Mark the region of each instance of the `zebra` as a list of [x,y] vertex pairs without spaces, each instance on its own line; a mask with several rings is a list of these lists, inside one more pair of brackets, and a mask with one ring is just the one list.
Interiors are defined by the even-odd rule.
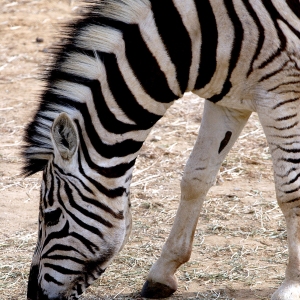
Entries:
[[27,299],[77,299],[93,281],[100,276],[127,241],[131,229],[130,184],[135,161],[142,145],[154,124],[161,118],[174,101],[190,91],[205,99],[203,116],[198,137],[186,166],[181,183],[181,199],[171,232],[163,247],[160,257],[151,268],[141,293],[146,298],[166,298],[176,291],[178,284],[174,274],[178,267],[190,259],[194,232],[205,196],[212,185],[221,164],[243,128],[252,112],[257,112],[268,142],[272,158],[277,201],[286,219],[289,256],[285,279],[271,300],[300,299],[300,167],[300,118],[298,112],[300,93],[300,3],[296,0],[184,0],[100,0],[87,2],[87,10],[69,26],[46,76],[46,85],[35,116],[26,129],[23,153],[25,161],[23,172],[27,176],[43,170],[40,196],[38,240],[33,256],[28,282]]

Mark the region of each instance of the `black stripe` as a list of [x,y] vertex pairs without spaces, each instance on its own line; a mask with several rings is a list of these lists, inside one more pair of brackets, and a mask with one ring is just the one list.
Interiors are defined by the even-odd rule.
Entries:
[[195,5],[197,10],[201,31],[202,40],[201,45],[201,51],[200,62],[198,72],[198,76],[195,85],[196,90],[202,88],[209,83],[215,72],[216,68],[218,37],[217,25],[213,11],[209,1],[207,0],[196,0]]
[[79,259],[73,256],[61,255],[53,254],[55,255],[46,255],[48,256],[43,255],[42,258],[45,259],[58,260],[70,260],[76,263],[83,265],[87,262],[84,260]]
[[46,247],[48,243],[54,239],[62,239],[68,237],[69,233],[69,222],[67,221],[65,225],[62,229],[63,230],[52,232],[48,235],[47,236],[44,242],[43,247],[44,248]]
[[287,162],[294,164],[299,164],[300,163],[300,159],[288,158],[282,158],[279,160]]
[[287,201],[284,203],[292,203],[300,200],[299,196],[298,198],[295,198]]
[[62,211],[59,207],[55,209],[55,210],[47,212],[44,213],[44,224],[49,227],[49,226],[53,226],[57,224],[58,224],[60,216],[61,216],[62,212]]
[[280,45],[276,52],[274,53],[258,67],[261,69],[266,66],[276,59],[282,52],[286,48],[287,42],[286,38],[279,25],[277,20],[280,19],[284,21],[274,6],[271,0],[262,0],[263,3],[270,16],[270,17],[273,21],[278,37],[280,41]]
[[82,271],[68,269],[61,266],[56,265],[48,263],[46,263],[45,262],[44,267],[47,267],[54,270],[59,273],[66,275],[72,275],[79,274],[80,276],[81,272]]
[[109,168],[99,166],[92,161],[89,154],[88,150],[83,137],[82,132],[80,128],[78,122],[77,125],[77,130],[79,135],[80,143],[80,147],[83,153],[85,160],[89,167],[101,175],[108,178],[118,178],[124,175],[128,170],[134,166],[136,159],[134,159],[128,163],[124,163],[111,167],[107,167]]
[[95,250],[99,251],[99,247],[95,244],[90,241],[90,239],[88,239],[79,234],[75,232],[71,232],[70,235],[71,236],[76,239],[80,241],[82,245],[86,247],[92,254],[95,254]]
[[[93,98],[93,100],[98,117],[101,122],[102,126],[108,131],[117,134],[123,134],[127,132],[142,129],[135,125],[124,123],[116,119],[114,115],[110,110],[103,96],[101,84],[98,80],[94,79],[89,79],[85,77],[68,73],[61,71],[53,71],[53,81],[58,80],[64,80],[82,85],[88,87],[91,91]],[[89,115],[87,108],[82,107],[87,104],[75,103],[68,105],[75,106],[79,111],[81,107],[84,117]],[[51,104],[54,100],[53,98],[48,100],[47,94],[44,99]],[[102,54],[98,53],[99,57]],[[58,98],[57,94],[55,97]],[[94,52],[93,55],[94,58]]]
[[295,102],[299,100],[299,97],[295,97],[297,98],[294,98],[287,100],[281,102],[272,107],[272,109],[277,109],[277,108],[287,104],[290,103],[291,103]]
[[[46,238],[44,242],[43,247],[44,249],[52,240],[57,239],[64,241],[63,240],[68,237],[71,236],[76,239],[80,241],[82,245],[86,247],[92,254],[95,254],[95,249],[99,250],[98,246],[93,243],[89,240],[75,232],[69,232],[69,227],[70,229],[69,223],[67,220],[66,223],[62,230],[50,233]],[[51,248],[54,251],[59,249],[54,247],[58,247],[57,244],[53,246],[45,253],[48,254],[51,252]],[[81,255],[85,256],[84,254],[80,253]]]
[[234,38],[233,47],[231,51],[231,55],[229,64],[227,77],[223,85],[223,87],[221,93],[217,95],[215,95],[208,99],[209,100],[215,103],[223,99],[225,95],[229,92],[232,86],[232,84],[230,80],[232,73],[235,68],[241,52],[243,38],[244,36],[244,32],[241,21],[240,20],[234,8],[234,6],[232,0],[229,0],[224,2],[225,5],[229,16],[232,22],[232,24],[234,28]]
[[143,87],[146,93],[151,97],[157,101],[163,103],[169,103],[179,98],[173,93],[169,87],[167,80],[165,75],[160,68],[158,63],[153,55],[143,40],[138,25],[128,25],[124,27],[123,36],[125,43],[126,52],[126,56],[131,67],[137,78]]
[[[53,111],[53,105],[60,105],[78,110],[84,117],[84,123],[86,131],[92,145],[97,152],[102,156],[106,158],[123,157],[136,152],[141,148],[143,142],[135,141],[131,139],[126,140],[122,142],[111,145],[106,144],[102,142],[95,129],[91,119],[89,113],[86,103],[80,103],[64,97],[52,93],[49,90],[45,96],[46,101],[45,106],[45,111]],[[95,80],[93,84],[94,84],[100,87],[99,81]],[[122,129],[121,132],[118,132],[119,134],[128,132]],[[102,117],[105,118],[104,113],[106,112],[100,112]],[[81,127],[76,119],[75,122],[81,129]],[[121,123],[125,125],[127,124]]]
[[256,13],[252,6],[249,2],[249,0],[243,0],[243,2],[249,14],[252,18],[257,27],[258,31],[258,39],[254,56],[253,56],[250,64],[249,69],[247,73],[247,78],[252,73],[253,69],[253,65],[255,60],[256,60],[260,53],[265,39],[265,30]]
[[229,142],[232,135],[232,132],[231,131],[227,131],[225,134],[225,136],[223,140],[221,142],[219,147],[218,154],[220,154],[223,149],[224,149]]
[[[79,170],[82,175],[91,183],[103,194],[110,198],[114,198],[121,197],[126,191],[126,189],[122,187],[120,187],[110,190],[112,189],[108,189],[102,185],[102,184],[85,174],[82,165],[80,158],[78,161],[79,163]],[[80,152],[77,154],[80,155]]]
[[76,203],[76,202],[73,196],[73,192],[68,183],[67,180],[63,179],[62,180],[64,183],[65,191],[68,197],[69,205],[77,211],[86,216],[87,218],[92,219],[102,224],[107,227],[112,228],[113,226],[110,222],[102,218],[101,216],[94,213],[85,209]]
[[290,129],[298,125],[299,122],[297,120],[296,122],[288,126],[283,127],[267,126],[267,127],[277,130],[281,131]]
[[294,142],[288,142],[282,144],[284,145],[289,145],[300,144],[300,141],[292,141]]
[[289,139],[293,138],[300,137],[300,134],[296,134],[294,135],[283,136],[279,135],[269,135],[272,137],[281,138],[285,139]]
[[37,299],[37,291],[39,287],[38,279],[39,275],[39,265],[32,265],[30,271],[29,277],[28,280],[27,295],[27,299]]
[[91,24],[100,25],[105,25],[117,29],[122,33],[125,44],[125,51],[127,59],[133,71],[146,93],[155,100],[162,103],[169,103],[179,98],[173,93],[169,87],[165,74],[161,70],[157,61],[145,43],[141,35],[138,24],[127,24],[123,22],[114,20],[95,14],[95,15],[85,20],[85,25],[83,21],[81,30],[85,30],[86,24],[93,25]]
[[45,257],[46,257],[51,253],[55,252],[56,251],[76,252],[80,254],[82,256],[86,258],[86,256],[82,253],[78,251],[78,249],[68,245],[59,244],[55,244],[55,245],[51,247],[48,251],[43,254],[42,258]]
[[268,79],[283,71],[286,66],[287,66],[290,61],[288,60],[276,70],[271,72],[272,73],[268,73],[258,80],[258,82],[263,82],[263,81]]
[[[59,204],[63,207],[66,212],[66,214],[72,218],[79,226],[96,235],[103,239],[103,235],[97,227],[91,226],[87,224],[81,220],[70,211],[67,209],[61,197],[61,190],[60,192],[61,186],[60,182],[57,178],[58,189],[57,193],[57,197]],[[69,194],[68,196],[70,196]],[[70,202],[70,199],[69,200]]]
[[[290,85],[290,84],[295,85],[293,84],[298,85],[300,82],[299,80],[292,80],[294,81],[290,81],[282,83],[274,87],[267,90],[268,92],[273,91],[283,86]],[[287,93],[287,91],[282,91],[284,92],[280,92],[283,93]]]
[[71,182],[70,183],[75,189],[79,195],[81,199],[85,202],[93,205],[97,207],[110,214],[117,219],[121,220],[124,219],[124,216],[122,211],[120,211],[117,213],[116,213],[110,208],[104,204],[97,200],[84,196],[81,192],[76,186],[76,185]]
[[84,188],[84,189],[88,191],[89,193],[94,194],[94,193],[81,179],[74,175],[70,173],[65,173],[57,164],[53,163],[54,167],[59,170],[60,173],[66,176],[68,176],[74,178],[79,181]]
[[286,0],[286,2],[294,14],[300,19],[300,5],[299,0]]
[[283,152],[290,153],[300,153],[300,149],[299,148],[297,149],[298,148],[287,149],[282,147],[278,145],[276,145],[277,147],[277,149],[279,149],[283,151]]
[[129,89],[120,71],[116,57],[114,54],[101,53],[100,55],[103,57],[103,63],[105,64],[107,75],[107,81],[110,89],[115,99],[119,106],[126,116],[137,124],[137,128],[145,130],[150,128],[162,117],[159,115],[153,114],[142,107],[136,100],[134,96]]
[[276,176],[282,178],[287,177],[290,173],[299,170],[296,168],[292,168],[290,169],[283,175],[277,174],[276,172]]
[[[47,169],[50,167],[48,166],[47,166],[43,173],[42,180],[44,183],[45,188],[43,194],[42,194],[41,194],[44,207],[45,208],[47,208],[48,204],[47,201],[47,197],[46,192],[48,188],[47,185],[47,172],[48,174]],[[42,189],[41,192],[42,193]],[[52,186],[52,183],[51,184]]]
[[63,286],[64,284],[58,281],[53,277],[47,273],[44,275],[44,280],[48,281],[46,282],[51,282],[57,284],[55,285]]
[[282,186],[291,184],[297,181],[300,176],[300,173],[298,173],[294,178],[287,182],[283,184],[284,185]]
[[286,191],[281,191],[284,192],[286,194],[290,194],[296,192],[300,190],[300,187],[298,187],[292,190]]
[[297,117],[297,113],[295,113],[295,114],[282,117],[275,119],[275,121],[283,121],[291,119],[295,117]]
[[164,1],[156,0],[151,0],[152,9],[154,17],[155,22],[160,35],[162,39],[170,57],[176,68],[176,75],[182,94],[186,91],[188,83],[190,67],[192,62],[192,50],[191,52],[192,45],[190,37],[188,32],[184,26],[182,19],[176,8],[171,0],[162,0]]
[[[96,51],[99,60],[101,59],[106,68],[107,80],[110,89],[116,101],[121,109],[129,119],[133,120],[138,125],[129,124],[118,121],[112,113],[107,105],[102,93],[101,86],[99,82],[100,87],[97,87],[91,83],[93,80],[98,81],[96,78],[90,79],[65,72],[56,70],[52,75],[52,80],[62,79],[68,81],[73,82],[87,86],[90,88],[93,94],[93,98],[98,114],[101,113],[101,122],[108,131],[116,133],[124,133],[124,126],[126,126],[127,131],[140,130],[145,130],[150,128],[162,117],[146,110],[138,103],[128,87],[119,68],[115,54]],[[74,52],[85,52],[85,54],[95,59],[95,51],[85,51],[77,47],[72,47]]]
[[[50,187],[47,197],[49,205],[49,206],[53,206],[54,202],[53,194],[54,190],[54,182],[53,169],[51,164],[50,163],[49,172],[46,173],[49,173],[51,178]],[[49,183],[46,180],[47,184]]]
[[77,295],[81,295],[83,292],[82,288],[80,284],[77,284],[76,288],[77,294]]

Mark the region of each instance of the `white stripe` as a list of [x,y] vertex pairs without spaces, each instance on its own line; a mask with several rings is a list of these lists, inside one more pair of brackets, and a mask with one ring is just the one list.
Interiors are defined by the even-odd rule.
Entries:
[[[139,130],[126,132],[123,134],[115,134],[108,131],[104,128],[96,112],[92,94],[90,89],[84,86],[78,84],[75,91],[81,89],[81,93],[85,89],[84,98],[82,99],[76,98],[80,100],[79,102],[86,103],[88,110],[90,116],[95,129],[98,135],[104,143],[111,145],[128,139],[132,139],[138,141],[144,141],[149,132],[150,129],[146,130]],[[76,109],[72,109],[62,105],[50,105],[53,110],[64,112],[74,119],[81,119],[81,114]],[[68,89],[66,92],[66,87],[65,82],[60,82],[56,84],[56,88],[51,91],[54,93],[60,95],[65,95],[70,96],[70,92]],[[48,111],[40,114],[54,119],[58,116],[58,112],[52,112]],[[62,89],[59,88],[59,84],[61,85]],[[70,87],[77,84],[72,84]]]
[[[234,29],[231,21],[227,14],[225,6],[218,1],[210,1],[217,24],[218,36],[217,55],[216,59],[217,63],[215,72],[209,83],[199,91],[196,92],[199,96],[205,98],[209,98],[214,95],[218,94],[222,91],[223,85],[227,75],[228,71],[229,63],[231,55],[231,51],[234,39]],[[206,74],[198,74],[201,76]],[[201,58],[202,59],[206,59],[205,57]]]
[[93,25],[95,26],[90,26],[81,32],[81,34],[76,41],[76,45],[82,48],[92,50],[104,52],[109,53],[115,53],[118,63],[121,72],[123,77],[126,82],[128,87],[134,96],[138,103],[150,112],[159,115],[163,115],[171,103],[161,103],[152,98],[145,92],[140,83],[133,72],[126,58],[125,49],[125,44],[121,32],[117,30],[110,28],[99,26]]
[[[86,78],[94,80],[96,79],[100,81],[102,93],[106,103],[109,109],[114,115],[116,119],[122,122],[129,124],[135,124],[135,122],[128,118],[124,112],[121,109],[115,100],[111,92],[107,83],[106,71],[104,65],[97,56],[95,52],[95,58],[82,54],[78,53],[72,53],[67,61],[62,64],[61,69],[62,71],[66,71],[72,74],[85,77]],[[80,102],[82,103],[94,100],[90,98],[90,89],[82,85],[73,83],[69,83],[65,81],[61,81],[54,84],[54,87],[60,89],[60,93],[65,93],[65,96]],[[94,99],[96,101],[99,99]]]
[[[290,8],[287,4],[286,1],[278,0],[273,0],[272,2],[273,4],[280,13],[281,16],[283,16],[283,19],[287,21],[287,23],[288,23],[298,31],[299,31],[300,25],[299,19],[294,12]],[[298,4],[299,6],[299,3]]]
[[173,93],[179,97],[183,97],[176,77],[176,69],[168,54],[167,49],[166,49],[157,29],[156,25],[154,21],[154,17],[151,11],[147,16],[139,25],[140,31],[144,41],[152,54],[156,59],[158,63],[160,68],[164,73],[167,79],[168,84]]
[[264,37],[264,43],[259,55],[254,64],[254,68],[259,66],[269,58],[278,50],[280,43],[280,41],[277,36],[276,29],[274,25],[273,20],[270,18],[269,13],[261,2],[262,1],[250,0],[251,5],[255,11],[261,23],[265,30]]
[[146,0],[121,0],[119,1],[101,1],[96,5],[100,8],[100,12],[103,16],[121,21],[125,23],[132,24],[136,24],[143,20],[151,9],[151,5],[150,1]]
[[195,5],[194,0],[185,0],[184,6],[181,0],[173,0],[174,5],[178,11],[182,19],[184,25],[190,36],[192,45],[192,61],[190,69],[189,78],[187,89],[189,91],[193,89],[197,78],[200,59],[201,36],[200,25],[198,17],[197,10]]

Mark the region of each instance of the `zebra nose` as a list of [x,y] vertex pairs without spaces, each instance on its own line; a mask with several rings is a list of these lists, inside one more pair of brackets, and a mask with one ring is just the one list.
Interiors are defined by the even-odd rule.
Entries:
[[44,292],[40,287],[36,293],[37,293],[37,298],[35,299],[40,300],[68,300],[68,297],[65,297],[60,295],[51,297],[46,295],[45,294]]
[[28,281],[27,296],[27,300],[38,300],[38,293],[37,295],[38,289],[38,278],[39,266],[37,265],[32,265],[31,268]]

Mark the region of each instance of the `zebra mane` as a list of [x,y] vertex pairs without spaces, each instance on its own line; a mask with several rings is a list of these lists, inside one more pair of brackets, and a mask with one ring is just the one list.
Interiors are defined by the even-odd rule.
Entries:
[[[55,81],[58,73],[61,69],[60,67],[67,58],[70,51],[81,51],[74,46],[77,36],[92,24],[102,25],[101,19],[109,19],[113,21],[128,23],[138,23],[149,9],[151,5],[148,0],[84,0],[84,5],[81,9],[80,13],[75,20],[64,26],[60,34],[61,40],[59,44],[52,46],[50,52],[52,57],[52,61],[47,67],[42,79],[45,83],[44,91],[40,97],[39,105],[33,119],[28,125],[25,130],[24,139],[25,144],[22,148],[22,155],[24,162],[22,173],[26,177],[44,169],[53,154],[53,147],[50,134],[53,121],[60,112],[56,107],[63,106],[68,110],[73,108],[68,107],[67,100],[60,95],[56,95],[54,99],[52,90],[52,97],[49,96],[52,89],[52,85]],[[81,50],[83,54],[93,50],[92,48],[89,50]]]

